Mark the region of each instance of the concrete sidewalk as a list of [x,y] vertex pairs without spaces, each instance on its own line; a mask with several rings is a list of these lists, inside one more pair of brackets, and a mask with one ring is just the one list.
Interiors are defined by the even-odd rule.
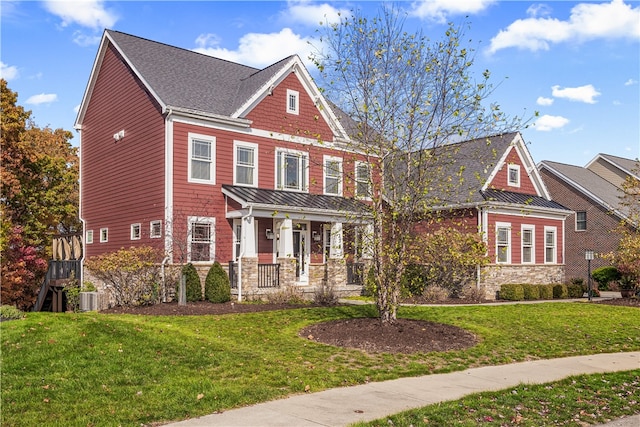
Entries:
[[[525,362],[506,365],[475,368],[447,374],[437,374],[334,389],[282,399],[170,424],[171,427],[220,426],[294,426],[298,427],[313,426],[345,426],[358,421],[369,421],[410,409],[417,408],[440,402],[460,399],[466,395],[486,391],[499,391],[522,383],[535,384],[556,381],[572,375],[601,373],[640,369],[640,352],[602,354]],[[609,424],[616,427],[640,426],[640,415],[615,421]]]

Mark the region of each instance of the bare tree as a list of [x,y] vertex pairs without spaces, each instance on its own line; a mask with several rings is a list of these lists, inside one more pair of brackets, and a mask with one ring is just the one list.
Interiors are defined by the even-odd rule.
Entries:
[[405,32],[403,19],[398,8],[384,7],[370,20],[357,11],[339,23],[323,27],[320,47],[313,58],[324,79],[325,93],[344,113],[340,119],[350,134],[354,150],[366,156],[372,169],[369,179],[373,229],[370,235],[374,263],[377,306],[382,323],[393,322],[396,318],[401,279],[407,265],[411,263],[412,229],[416,221],[436,206],[446,206],[450,194],[464,190],[463,170],[455,164],[458,148],[453,142],[498,134],[520,127],[519,118],[508,119],[496,105],[484,106],[494,87],[489,84],[490,72],[484,71],[478,82],[472,76],[473,50],[460,45],[465,25],[458,27],[450,24],[443,38],[432,42],[420,32]]

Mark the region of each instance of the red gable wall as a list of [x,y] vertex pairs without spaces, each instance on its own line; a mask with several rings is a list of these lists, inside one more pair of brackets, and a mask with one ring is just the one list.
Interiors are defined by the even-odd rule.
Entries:
[[[90,257],[101,253],[115,251],[128,244],[163,244],[162,239],[149,239],[150,221],[164,220],[164,121],[159,107],[132,74],[115,49],[109,47],[106,52],[82,123],[81,144],[82,168],[81,172],[82,186],[82,207],[81,217],[86,220],[86,230],[93,230],[94,243],[86,245],[86,256]],[[142,238],[133,242],[130,238],[130,226],[135,223],[141,223]],[[100,243],[100,228],[109,228],[108,243]],[[123,139],[115,142],[113,134],[121,130],[126,131]]]
[[[515,147],[512,147],[500,169],[489,185],[490,188],[513,192],[533,195],[537,194],[533,183],[527,171],[523,161]],[[520,186],[518,187],[508,185],[508,165],[520,165]]]

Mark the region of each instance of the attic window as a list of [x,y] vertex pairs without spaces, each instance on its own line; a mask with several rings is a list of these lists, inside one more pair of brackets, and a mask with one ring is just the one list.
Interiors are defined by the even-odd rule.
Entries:
[[518,165],[509,165],[508,168],[508,184],[509,186],[520,187],[520,166]]
[[292,90],[288,89],[287,92],[287,113],[298,115],[299,113],[299,92]]

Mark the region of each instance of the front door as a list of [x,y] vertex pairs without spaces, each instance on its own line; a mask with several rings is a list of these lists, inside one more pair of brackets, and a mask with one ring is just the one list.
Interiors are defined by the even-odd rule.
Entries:
[[293,235],[293,255],[296,261],[296,280],[300,282],[308,282],[308,269],[309,255],[307,246],[308,236],[308,228],[306,223],[298,223],[294,224]]

